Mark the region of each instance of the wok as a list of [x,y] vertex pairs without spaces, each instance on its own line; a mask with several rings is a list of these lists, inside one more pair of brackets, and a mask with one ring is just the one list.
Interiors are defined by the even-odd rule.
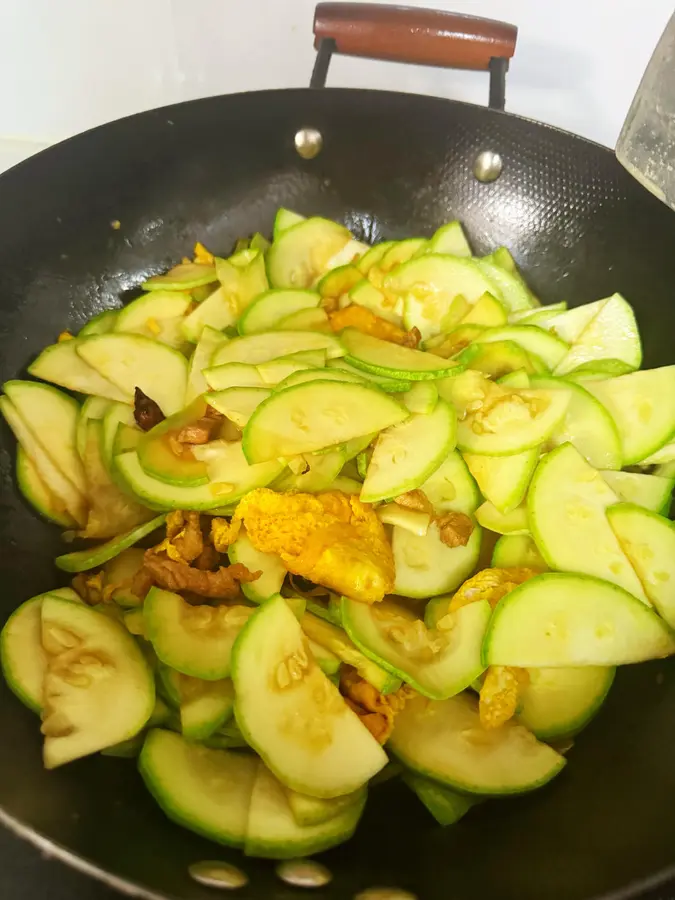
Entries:
[[[432,233],[442,222],[458,217],[479,254],[506,243],[542,301],[581,304],[621,290],[636,307],[649,367],[673,362],[675,216],[631,179],[607,149],[562,131],[493,109],[428,97],[382,92],[315,88],[215,97],[151,111],[104,126],[57,145],[0,177],[0,376],[3,381],[24,372],[28,362],[65,327],[76,331],[94,312],[121,304],[147,276],[175,264],[197,238],[216,251],[228,252],[237,237],[268,228],[279,205],[342,220],[364,241]],[[576,900],[637,896],[675,872],[675,670],[669,661],[623,668],[599,718],[578,738],[565,773],[548,787],[529,796],[484,804],[448,830],[437,827],[411,793],[395,780],[375,789],[355,840],[322,856],[334,879],[314,896],[347,899],[370,887],[386,886],[411,892],[422,900]],[[144,790],[132,762],[96,756],[48,774],[42,770],[38,724],[1,683],[0,816],[7,826],[111,884],[141,897],[205,900],[215,894],[188,878],[188,864],[215,856],[239,864],[251,879],[240,897],[285,899],[302,893],[281,884],[269,862],[247,859],[169,824]],[[322,4],[315,25],[321,49],[313,83],[322,83],[331,51],[491,70],[493,107],[502,105],[505,65],[515,46],[515,29],[503,24],[418,10]],[[25,598],[50,588],[59,580],[51,559],[63,548],[57,530],[35,518],[20,498],[13,481],[14,442],[3,425],[1,452],[0,558],[2,565],[1,619]],[[501,156],[502,173],[492,182],[477,181],[474,161],[484,151]],[[324,148],[312,159],[301,157],[294,138],[303,127],[320,131]],[[311,155],[317,144],[297,138],[302,151]]]

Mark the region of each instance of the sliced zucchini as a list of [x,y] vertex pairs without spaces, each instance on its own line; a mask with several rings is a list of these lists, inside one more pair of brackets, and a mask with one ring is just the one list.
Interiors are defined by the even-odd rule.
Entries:
[[629,472],[602,471],[601,475],[620,500],[637,505],[653,512],[662,513],[666,508],[666,516],[670,502],[675,478]]
[[31,375],[80,393],[99,396],[116,401],[132,403],[134,394],[119,388],[90,365],[79,355],[78,349],[88,338],[61,341],[45,348],[32,364],[28,365],[28,371]]
[[671,439],[654,453],[640,461],[639,465],[642,466],[669,464],[675,461],[675,440]]
[[443,400],[439,400],[432,413],[426,414],[412,414],[403,422],[381,432],[376,441],[361,493],[361,501],[371,503],[397,496],[419,487],[436,470],[455,446],[456,416],[454,409]]
[[432,523],[424,537],[419,537],[397,526],[393,527],[392,542],[396,571],[395,584],[395,593],[403,596],[424,599],[455,590],[475,569],[478,561],[481,543],[481,528],[475,526],[466,546],[452,547],[446,546],[441,540],[437,525]]
[[205,398],[208,404],[222,414],[239,428],[244,428],[257,408],[272,394],[270,389],[258,387],[233,387],[226,390],[208,393]]
[[454,220],[438,228],[432,237],[428,242],[428,252],[438,254],[447,254],[460,257],[472,257],[471,249],[462,227],[459,221]]
[[[491,343],[473,343],[453,358],[468,369],[473,369],[483,373],[489,377],[501,380],[504,376],[516,371],[524,370],[527,374],[546,371],[545,364],[514,342],[504,340]],[[455,337],[453,332],[450,337]]]
[[320,275],[334,266],[328,265],[339,251],[344,248],[351,239],[349,231],[344,227],[332,221],[316,217],[311,217],[275,235],[275,239],[267,254],[267,271],[272,287],[297,289],[311,287]]
[[346,461],[346,454],[342,446],[322,453],[306,454],[301,457],[302,463],[306,470],[296,474],[289,472],[274,486],[281,491],[294,491],[314,493],[327,490],[331,486],[342,470]]
[[462,319],[460,324],[464,325],[475,324],[488,327],[495,327],[507,324],[507,314],[504,305],[490,293],[486,293],[476,301],[476,302]]
[[58,502],[79,525],[85,525],[87,514],[86,502],[83,495],[53,462],[8,397],[2,396],[0,400],[0,412],[33,464],[42,482],[55,496]]
[[510,721],[498,729],[486,730],[481,727],[477,699],[464,692],[447,700],[429,700],[420,696],[409,700],[396,718],[394,730],[388,746],[397,758],[416,773],[466,793],[482,795],[502,795],[522,793],[543,786],[562,770],[566,760],[546,744],[539,743],[527,729]]
[[480,334],[476,340],[479,343],[489,343],[497,341],[507,341],[512,342],[523,348],[529,354],[533,354],[536,358],[541,359],[549,369],[554,369],[568,353],[569,345],[553,335],[536,326],[524,324],[525,325],[508,325],[488,329]]
[[273,595],[279,592],[286,576],[287,571],[280,558],[274,554],[261,552],[254,547],[243,528],[236,541],[231,544],[228,549],[228,556],[231,564],[241,563],[252,572],[261,572],[260,577],[253,582],[241,585],[242,592],[251,601],[258,604],[263,602]]
[[317,308],[315,309],[301,310],[290,315],[284,318],[274,326],[274,330],[285,331],[291,331],[302,330],[332,332],[328,315],[323,309]]
[[592,576],[566,573],[544,573],[525,582],[501,599],[494,611],[483,645],[483,661],[488,665],[531,667],[614,666],[670,656],[675,652],[675,639],[669,627],[652,609],[618,586]]
[[87,337],[96,334],[103,334],[114,330],[115,323],[120,310],[118,309],[107,309],[97,314],[84,325],[78,333],[78,337]]
[[215,262],[217,274],[224,295],[234,312],[235,318],[239,316],[258,295],[268,290],[269,286],[265,266],[265,252],[252,246],[241,252],[237,252],[228,259],[216,258]]
[[167,484],[146,474],[140,464],[137,453],[134,449],[115,455],[114,465],[119,477],[131,492],[145,504],[155,509],[176,509],[213,510],[237,501],[245,494],[256,487],[266,486],[279,476],[285,467],[284,463],[276,460],[257,466],[250,466],[243,456],[240,442],[232,443],[216,441],[201,446],[200,453],[212,473],[208,484],[191,487]]
[[345,352],[340,340],[334,335],[315,332],[299,331],[274,331],[240,337],[232,340],[214,354],[211,366],[219,366],[231,362],[243,362],[255,365],[305,350],[325,350],[328,358],[335,358],[343,356]]
[[446,826],[454,824],[458,821],[479,801],[467,795],[454,791],[431,780],[418,775],[412,772],[403,772],[403,782],[412,789],[439,825]]
[[545,570],[548,568],[544,559],[538,551],[536,544],[529,534],[503,534],[496,542],[493,553],[491,565],[496,568],[502,568],[521,567]]
[[119,622],[85,605],[48,594],[42,600],[42,645],[48,656],[47,669],[43,683],[44,693],[43,723],[45,768],[50,769],[129,739],[139,732],[147,722],[154,708],[155,692],[153,675],[136,642]]
[[474,260],[439,254],[426,254],[400,266],[385,279],[384,286],[388,290],[401,295],[418,290],[423,286],[431,303],[435,296],[447,305],[455,296],[462,295],[472,305],[485,293],[498,293],[492,281],[484,276]]
[[65,477],[69,479],[77,491],[85,496],[87,488],[83,466],[76,447],[77,429],[80,410],[79,404],[71,397],[50,385],[34,382],[13,380],[4,383],[2,389],[36,439]]
[[675,595],[672,588],[675,583],[675,525],[666,518],[631,503],[620,503],[607,509],[607,519],[623,550],[641,581],[648,599],[671,627],[675,629]]
[[314,309],[318,307],[321,299],[319,292],[308,290],[270,290],[258,296],[246,309],[238,321],[237,326],[240,335],[247,335],[267,331],[276,327],[282,319],[302,310]]
[[295,358],[296,354],[292,354],[286,357],[283,357],[258,364],[256,367],[263,380],[265,386],[270,387],[276,386],[279,382],[284,380],[288,376],[297,372],[309,370],[312,366]]
[[244,851],[246,855],[275,859],[291,859],[315,854],[348,840],[353,834],[365,806],[366,792],[359,792],[357,800],[338,808],[333,816],[315,824],[299,825],[291,808],[286,791],[281,783],[264,765],[260,763],[254,785],[249,814]]
[[667,442],[675,430],[675,365],[655,369],[635,372],[606,380],[585,383],[585,388],[607,408],[617,427],[622,444],[623,466],[635,464],[654,453]]
[[209,385],[204,375],[204,370],[210,366],[210,362],[216,350],[229,339],[222,332],[209,326],[205,326],[190,359],[187,386],[185,398],[185,405],[189,404],[208,389]]
[[434,511],[438,514],[454,511],[461,512],[467,515],[472,515],[481,503],[481,497],[476,484],[459,452],[453,450],[435,472],[421,485],[421,489],[434,507]]
[[341,608],[342,622],[349,636],[364,654],[409,684],[426,697],[441,699],[452,696],[468,688],[484,670],[481,658],[481,646],[491,613],[490,604],[484,599],[465,605],[440,621],[435,629],[427,629],[422,620],[401,605],[388,601],[370,605],[343,597]]
[[327,362],[328,371],[335,370],[357,377],[359,381],[373,382],[379,389],[387,393],[396,393],[408,391],[412,386],[412,381],[401,378],[392,378],[384,376],[380,376],[355,367],[351,365],[343,359],[334,359]]
[[89,420],[87,427],[87,438],[82,462],[86,476],[88,509],[86,525],[79,536],[87,538],[104,539],[114,538],[126,533],[148,521],[153,516],[150,511],[123,492],[111,478],[105,463],[103,451],[103,427],[101,421]]
[[42,479],[34,462],[19,444],[16,454],[16,474],[18,486],[23,496],[40,515],[52,522],[66,528],[70,528],[77,525],[76,521],[68,512],[62,501],[50,490]]
[[113,405],[113,401],[110,401],[105,398],[91,396],[86,398],[80,409],[78,419],[76,433],[76,446],[78,454],[81,459],[84,455],[87,436],[87,427],[89,420],[100,420],[104,419],[105,415]]
[[206,464],[195,458],[190,451],[177,455],[170,441],[186,427],[196,422],[205,415],[207,407],[205,400],[199,397],[189,406],[164,420],[140,436],[137,447],[138,457],[143,470],[152,477],[167,483],[188,487],[207,483],[209,479]]
[[143,565],[144,553],[143,549],[133,547],[125,550],[104,565],[104,583],[106,591],[110,591],[112,600],[123,608],[137,608],[141,606],[144,600],[132,591],[132,586],[134,578]]
[[358,260],[356,264],[360,271],[365,275],[374,266],[378,264],[390,247],[394,245],[395,241],[382,241],[370,247],[364,255]]
[[[47,663],[47,656],[41,643],[42,603],[46,593],[36,596],[26,601],[13,611],[5,623],[0,634],[0,663],[4,677],[9,687],[22,703],[34,712],[41,713],[43,705],[43,684]],[[79,597],[73,590],[64,599],[80,602]]]
[[399,526],[409,531],[413,534],[420,536],[426,535],[431,521],[431,516],[427,513],[422,512],[403,507],[394,502],[385,504],[377,508],[377,516],[383,524],[394,525]]
[[214,607],[205,605],[191,606],[178,594],[153,587],[146,597],[143,610],[148,637],[159,659],[168,666],[183,674],[213,682],[230,676],[232,646],[242,627],[253,611],[250,607],[225,605]]
[[549,315],[545,315],[542,309],[536,324],[556,335],[569,344],[574,344],[586,328],[601,311],[607,302],[607,298],[585,304],[564,312],[557,312],[551,306],[547,311]]
[[[175,348],[180,348],[184,342],[182,326],[186,314],[192,302],[192,298],[189,293],[178,290],[154,290],[139,297],[120,310],[115,323],[114,331],[118,333],[140,334]],[[215,269],[210,267],[215,280]]]
[[300,620],[302,629],[310,642],[314,642],[332,653],[345,664],[354,667],[360,676],[375,688],[380,693],[385,695],[399,689],[401,685],[400,679],[393,676],[379,665],[368,658],[359,650],[343,629],[330,620],[339,618],[339,606],[337,616],[332,608],[320,612],[317,604],[313,604],[314,613],[310,612],[305,613]]
[[434,383],[430,381],[416,382],[410,390],[404,393],[401,399],[406,407],[411,413],[424,414],[429,414],[433,412],[436,406],[438,399],[438,392]]
[[518,390],[522,389],[526,389],[530,387],[530,376],[525,369],[519,369],[506,374],[499,378],[498,382],[501,386],[513,388]]
[[342,663],[339,657],[321,645],[308,638],[309,649],[317,664],[326,675],[330,676],[334,676],[338,674],[341,667]]
[[209,388],[214,391],[226,390],[233,387],[265,387],[265,383],[256,365],[234,362],[205,368],[203,374]]
[[607,521],[605,510],[619,500],[599,473],[589,465],[571,444],[565,444],[543,457],[534,475],[527,499],[530,528],[538,549],[550,568],[566,572],[580,572],[601,578],[620,586],[644,602],[648,602],[643,588]]
[[224,287],[220,286],[205,299],[184,318],[181,324],[182,339],[196,343],[200,340],[205,328],[210,328],[220,331],[234,326],[236,319],[235,301],[226,291]]
[[522,503],[539,458],[539,448],[535,447],[518,454],[495,457],[465,453],[464,459],[472,475],[476,481],[484,497],[502,513],[508,513],[514,510]]
[[295,225],[306,220],[306,217],[285,208],[281,207],[276,214],[273,227],[273,236],[276,240],[282,232]]
[[563,301],[558,303],[545,305],[529,309],[520,310],[509,315],[509,322],[516,324],[536,324],[545,327],[544,325],[540,325],[541,322],[559,313],[567,310],[567,303]]
[[[350,301],[369,310],[378,316],[400,327],[404,324],[402,320],[404,308],[404,303],[403,299],[393,294],[386,294],[374,286],[372,282],[366,278],[357,283],[352,289],[349,294]],[[378,270],[376,266],[373,271]]]
[[145,281],[141,286],[144,291],[189,291],[195,288],[210,284],[218,280],[214,265],[195,263],[182,263],[170,269],[167,273],[154,276]]
[[461,367],[454,361],[446,360],[432,354],[400,346],[365,334],[353,328],[345,328],[339,336],[347,352],[346,362],[360,370],[392,379],[404,381],[414,381],[439,378],[461,371]]
[[315,797],[285,788],[284,792],[295,821],[297,825],[302,827],[322,824],[344,812],[354,804],[360,804],[365,800],[366,792],[365,787],[353,793],[329,799]]
[[[509,455],[522,452],[540,444],[552,434],[565,415],[569,397],[562,391],[523,390],[516,392],[505,392],[489,405],[471,412],[458,422],[457,443],[460,450],[467,452],[494,456]],[[494,391],[500,386],[493,386]]]
[[475,261],[482,275],[491,282],[492,287],[487,289],[500,298],[510,313],[536,306],[537,302],[518,273],[495,263],[492,259],[486,257]]
[[386,754],[314,661],[308,650],[302,629],[281,596],[269,600],[254,613],[236,642],[233,663],[233,679],[237,698],[235,715],[242,733],[271,769],[289,788],[318,797],[334,797],[350,793],[361,787],[387,763]]
[[187,363],[185,357],[176,350],[144,336],[133,334],[110,333],[96,336],[78,342],[77,353],[87,363],[112,382],[128,397],[133,397],[136,386],[158,404],[165,415],[169,415],[183,408],[187,383]]
[[168,818],[180,825],[217,843],[238,847],[244,844],[253,787],[259,763],[256,758],[248,754],[210,749],[187,741],[181,736],[170,731],[154,729],[148,733],[139,758],[139,770],[146,786]]
[[562,375],[575,370],[580,366],[600,360],[616,359],[635,369],[639,368],[642,360],[642,350],[638,328],[632,308],[621,295],[615,294],[602,303],[602,307],[576,338],[572,347],[563,359],[556,364],[555,374]]
[[243,438],[243,451],[251,464],[312,452],[394,425],[408,417],[408,411],[396,401],[374,387],[354,383],[327,381],[313,381],[274,393],[257,408],[245,428]]
[[475,515],[479,523],[483,528],[501,535],[510,534],[521,534],[529,532],[529,524],[527,507],[523,504],[505,513],[500,512],[490,501],[485,501],[476,511]]
[[585,666],[577,668],[529,668],[527,683],[519,689],[519,702],[518,721],[531,731],[539,740],[550,741],[575,735],[585,727],[599,710],[606,697],[613,682],[615,671],[614,667]]
[[180,674],[179,679],[181,732],[187,740],[196,741],[206,740],[232,716],[234,705],[234,689],[230,679],[207,681]]
[[[135,441],[134,450],[137,445],[142,433],[136,424],[133,407],[123,403],[112,403],[102,420],[102,451],[105,464],[113,479],[115,475],[113,463],[118,437],[118,431],[121,432],[119,436],[120,443],[129,444]],[[130,436],[132,432],[137,432],[132,439]]]
[[550,445],[558,446],[567,442],[573,444],[582,456],[595,468],[612,469],[620,469],[622,460],[621,440],[614,421],[605,408],[595,397],[581,386],[555,378],[538,375],[530,377],[531,386],[538,389],[567,391],[569,400],[565,416],[548,440]]
[[125,534],[119,535],[100,545],[56,557],[55,563],[60,569],[70,572],[80,572],[99,567],[161,526],[164,522],[166,517],[161,515],[136,527]]
[[364,383],[367,379],[359,375],[354,374],[340,368],[312,368],[295,372],[289,375],[276,385],[275,390],[283,390],[288,387],[291,387],[308,382],[319,380],[325,380],[343,381],[355,383]]

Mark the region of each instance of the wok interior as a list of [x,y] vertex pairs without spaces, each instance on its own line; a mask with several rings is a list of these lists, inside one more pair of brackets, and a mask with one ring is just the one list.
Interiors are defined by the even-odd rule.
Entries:
[[[621,290],[636,309],[648,367],[675,362],[673,346],[675,263],[675,216],[628,177],[607,150],[550,128],[475,107],[409,95],[334,90],[268,92],[204,100],[151,112],[106,126],[55,147],[0,177],[0,379],[23,375],[27,363],[64,328],[78,329],[89,316],[130,296],[144,278],[177,262],[198,239],[217,252],[229,252],[237,237],[268,229],[278,206],[339,219],[366,241],[430,233],[445,220],[460,218],[477,253],[507,244],[542,302],[585,303]],[[480,806],[457,826],[439,829],[409,791],[395,781],[375,789],[354,841],[323,856],[335,879],[321,897],[348,897],[376,884],[408,889],[422,898],[529,900],[600,897],[644,879],[675,862],[675,765],[675,669],[669,661],[622,668],[602,713],[577,741],[564,774],[539,793]],[[242,896],[281,897],[288,894],[267,862],[242,859],[168,823],[143,790],[132,762],[96,756],[47,774],[41,767],[40,739],[32,716],[1,683],[0,806],[8,814],[105,870],[161,896],[198,899],[212,894],[189,880],[187,866],[198,859],[221,858],[240,863],[252,880]],[[24,599],[61,583],[51,560],[63,547],[57,528],[44,524],[23,504],[13,483],[14,444],[3,424],[1,435],[0,557],[3,575],[2,620]],[[477,183],[471,173],[475,155],[488,148],[504,159],[503,175],[491,186]],[[292,141],[303,125],[321,130],[325,149],[315,161],[300,160]]]

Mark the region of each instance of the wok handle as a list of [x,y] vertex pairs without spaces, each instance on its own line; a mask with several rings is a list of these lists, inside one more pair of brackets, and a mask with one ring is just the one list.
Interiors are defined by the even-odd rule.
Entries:
[[514,55],[518,28],[505,22],[437,10],[371,3],[323,2],[316,5],[313,30],[318,53],[311,83],[312,87],[324,87],[331,56],[334,52],[354,56],[442,67],[490,72],[490,106],[504,109],[505,76],[509,60]]

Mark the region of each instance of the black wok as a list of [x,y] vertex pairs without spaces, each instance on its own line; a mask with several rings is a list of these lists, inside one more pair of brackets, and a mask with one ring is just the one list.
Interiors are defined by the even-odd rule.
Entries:
[[[200,100],[137,115],[88,132],[40,154],[0,177],[0,380],[23,374],[27,363],[65,327],[76,331],[94,312],[121,304],[146,277],[177,262],[197,238],[221,253],[229,250],[238,236],[268,230],[279,205],[340,219],[365,241],[428,234],[454,216],[462,220],[478,254],[508,244],[536,293],[546,302],[584,303],[620,290],[635,304],[649,366],[674,362],[675,216],[628,176],[607,149],[561,131],[498,111],[434,98],[383,92],[309,89],[259,92]],[[316,897],[347,898],[379,884],[407,890],[426,900],[561,900],[637,896],[675,870],[675,668],[669,661],[621,669],[604,710],[577,742],[565,773],[544,790],[527,797],[484,804],[454,828],[439,829],[409,792],[395,781],[376,788],[355,840],[323,856],[334,878]],[[240,858],[168,823],[143,788],[132,762],[96,756],[47,774],[41,767],[38,724],[1,683],[0,819],[33,841],[55,842],[64,859],[140,896],[200,900],[214,894],[191,881],[186,870],[196,860],[216,857],[239,863],[251,879],[240,897],[284,899],[301,894],[280,883],[268,862]],[[37,519],[20,499],[13,480],[14,443],[4,425],[1,434],[0,548],[3,583],[0,619],[26,598],[54,586],[59,579],[51,560],[63,548],[57,530]],[[460,22],[464,31],[484,34],[475,54],[459,58],[452,21],[445,39],[426,57],[418,44],[368,50],[374,55],[487,68],[491,57],[511,55],[516,32]],[[497,181],[482,184],[473,175],[474,160],[482,150],[500,154],[504,167]],[[303,126],[319,130],[324,147],[315,159],[300,158],[293,140]],[[492,63],[492,102],[499,105],[505,63]],[[428,20],[403,30],[419,40],[432,28]],[[323,27],[322,37],[350,34]]]

